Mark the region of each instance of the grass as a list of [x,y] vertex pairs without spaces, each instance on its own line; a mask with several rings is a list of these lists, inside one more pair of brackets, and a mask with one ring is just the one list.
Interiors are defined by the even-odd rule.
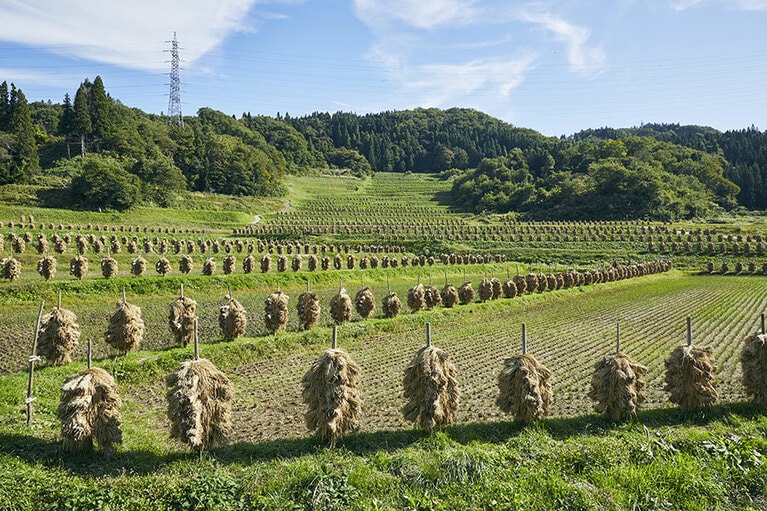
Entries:
[[[442,267],[242,274],[238,252],[238,273],[220,274],[207,277],[198,274],[204,256],[195,252],[195,275],[128,277],[129,254],[119,253],[121,275],[113,280],[97,277],[99,255],[91,255],[91,278],[78,281],[64,275],[47,284],[32,271],[38,256],[28,247],[21,281],[0,283],[0,510],[61,510],[84,509],[150,510],[363,509],[767,509],[767,420],[763,408],[746,402],[740,386],[739,352],[742,338],[756,329],[758,314],[767,307],[767,281],[758,276],[695,276],[681,270],[626,281],[434,310],[382,319],[380,301],[389,286],[404,300],[408,288],[433,273],[436,286],[443,286]],[[0,220],[33,214],[36,222],[153,225],[211,229],[221,239],[259,214],[267,224],[293,218],[309,220],[327,204],[335,204],[332,222],[369,221],[371,212],[395,226],[403,218],[424,218],[423,225],[499,226],[505,219],[452,214],[443,194],[450,185],[427,176],[377,175],[372,178],[289,177],[289,200],[255,201],[203,195],[190,197],[190,210],[138,209],[122,215],[30,209],[30,204],[0,206]],[[167,326],[167,307],[183,282],[186,295],[198,300],[202,354],[231,377],[235,388],[233,440],[200,456],[168,438],[163,378],[191,356],[192,348],[174,347]],[[352,296],[363,284],[372,288],[379,307],[371,320],[356,319],[340,328],[339,343],[363,368],[361,387],[365,417],[360,431],[341,440],[337,449],[328,451],[304,430],[300,392],[300,376],[330,343],[329,302],[341,279]],[[124,445],[108,460],[98,452],[73,456],[61,453],[56,412],[62,379],[85,367],[85,340],[93,340],[95,364],[115,374],[122,398]],[[463,392],[458,423],[430,436],[414,430],[400,417],[402,370],[424,339],[425,323],[432,324],[434,344],[452,353]],[[527,324],[529,350],[555,373],[554,416],[524,428],[495,409],[495,377],[503,358],[518,352],[521,323]],[[636,360],[648,366],[648,403],[631,422],[614,423],[592,413],[592,404],[585,397],[593,364],[614,347],[615,322],[621,323],[623,348]],[[684,342],[684,316],[692,316],[695,343],[712,345],[721,370],[716,381],[723,403],[703,411],[684,413],[668,405],[663,390],[663,361],[673,347]],[[64,307],[76,311],[83,335],[73,363],[66,367],[39,367],[35,374],[34,425],[24,425],[27,357],[39,300],[51,306],[61,288]],[[445,242],[437,250],[502,251],[522,260],[593,264],[643,253],[646,243],[529,241],[515,244],[474,240]],[[142,307],[147,329],[142,351],[115,358],[102,340],[107,316],[125,285],[129,301]],[[246,337],[223,343],[216,318],[228,285],[250,313]],[[291,297],[288,331],[267,336],[262,323],[263,298],[278,285]],[[294,303],[309,279],[323,306],[319,328],[298,332]],[[456,286],[466,277],[476,285],[483,276],[516,273],[516,262],[445,268]],[[404,244],[411,250],[438,246],[428,233],[403,232],[404,240],[378,242]],[[352,236],[338,233],[311,241],[355,243]],[[69,253],[59,260],[59,274],[65,273]],[[761,232],[757,224],[742,232]]]

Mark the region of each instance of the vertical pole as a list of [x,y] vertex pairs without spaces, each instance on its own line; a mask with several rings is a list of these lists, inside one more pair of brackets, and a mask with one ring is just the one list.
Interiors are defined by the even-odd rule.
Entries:
[[92,368],[92,342],[90,338],[88,339],[87,348],[87,368],[90,369]]
[[183,283],[181,283],[180,286],[180,297],[183,298],[184,298],[184,294]]
[[32,417],[32,403],[34,399],[32,395],[33,391],[34,373],[34,365],[36,360],[38,360],[37,351],[37,345],[39,336],[39,332],[42,314],[44,306],[44,300],[42,300],[40,306],[34,334],[32,352],[29,358],[29,375],[26,401],[27,409],[27,426],[31,425]]
[[194,360],[198,360],[199,358],[199,350],[198,329],[198,321],[196,318],[194,321]]
[[337,325],[333,325],[332,330],[332,349],[336,349],[337,347]]
[[127,302],[126,293],[126,289],[124,285],[122,288],[122,298],[123,304],[124,306]]
[[527,352],[527,339],[526,324],[522,322],[522,354],[526,354]]
[[60,288],[59,287],[58,294],[57,305],[57,309],[61,310],[62,292]]
[[431,347],[431,327],[430,322],[426,322],[426,345],[427,347]]
[[691,317],[687,316],[686,320],[687,334],[687,346],[691,346],[692,344],[691,323]]
[[765,314],[763,313],[761,313],[760,317],[761,333],[764,334],[765,334]]
[[620,353],[621,349],[621,337],[620,322],[616,323],[616,353]]

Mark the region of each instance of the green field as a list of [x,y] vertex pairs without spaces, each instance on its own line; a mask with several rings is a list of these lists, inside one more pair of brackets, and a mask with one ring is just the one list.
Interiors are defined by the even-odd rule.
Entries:
[[[576,226],[551,225],[548,232],[532,233],[538,226],[452,213],[442,195],[447,185],[431,177],[378,175],[366,180],[319,177],[291,178],[289,200],[273,204],[273,212],[243,211],[244,217],[261,216],[260,226],[283,226],[282,242],[347,245],[357,261],[374,256],[363,248],[370,233],[342,231],[341,226],[389,225],[393,238],[379,243],[406,247],[397,257],[418,255],[430,235],[414,228],[477,227],[480,240],[444,240],[444,251],[504,253],[508,261],[483,264],[328,270],[242,273],[239,263],[246,254],[235,251],[239,269],[228,276],[219,271],[224,253],[215,254],[219,269],[212,277],[199,274],[203,255],[195,251],[196,271],[182,276],[175,267],[170,276],[130,276],[126,268],[135,254],[115,253],[122,269],[116,278],[102,278],[97,269],[80,281],[63,273],[47,283],[31,269],[39,257],[30,247],[23,255],[22,279],[0,285],[0,509],[212,509],[764,509],[767,505],[767,422],[763,408],[748,402],[741,383],[740,355],[744,338],[759,329],[759,316],[767,307],[767,278],[761,275],[697,275],[697,271],[679,270],[604,283],[411,313],[403,302],[408,290],[419,281],[443,287],[446,276],[454,285],[495,275],[502,279],[528,269],[529,260],[513,258],[514,242],[482,241],[482,228],[507,225],[534,237],[528,244],[547,243],[564,255],[556,265],[536,262],[536,271],[551,273],[574,267],[585,270],[612,263],[605,255],[623,254],[654,256],[642,248],[647,242],[601,241],[603,236],[646,236],[644,223],[582,226],[595,241],[563,241]],[[197,300],[202,354],[228,375],[235,387],[231,441],[200,456],[169,437],[164,377],[192,356],[192,347],[176,347],[168,327],[168,307],[183,282],[185,295]],[[352,296],[364,285],[372,289],[378,306],[371,320],[357,316],[339,327],[339,344],[362,368],[360,388],[364,414],[360,429],[329,450],[304,427],[301,376],[330,344],[332,320],[327,309],[340,281]],[[72,456],[61,451],[56,413],[62,380],[85,367],[87,339],[94,343],[94,364],[113,373],[121,393],[124,444],[108,460],[99,452]],[[462,395],[456,424],[427,436],[402,419],[402,374],[415,351],[424,344],[426,324],[431,324],[433,344],[449,352],[455,364]],[[528,350],[554,373],[554,400],[550,416],[526,428],[516,423],[496,406],[497,377],[505,358],[519,353],[522,323],[528,328]],[[588,391],[594,363],[614,349],[617,323],[621,323],[621,349],[647,368],[647,401],[634,419],[617,424],[594,414]],[[714,382],[721,398],[717,406],[684,413],[670,404],[663,388],[664,362],[673,348],[686,342],[685,317],[691,317],[693,344],[711,347],[719,370]],[[83,335],[72,364],[62,367],[39,365],[35,374],[33,426],[26,426],[27,361],[40,300],[53,307],[61,288],[63,307],[75,312]],[[117,357],[103,341],[108,317],[125,286],[128,301],[141,307],[147,331],[140,351]],[[249,312],[246,334],[235,341],[223,341],[217,318],[228,287]],[[263,323],[263,299],[279,285],[290,297],[287,329],[270,336]],[[309,281],[323,308],[318,328],[299,332],[294,303]],[[155,224],[125,216],[123,224],[184,230],[204,213],[163,214]],[[192,238],[256,240],[233,217]],[[403,299],[402,315],[384,319],[380,302],[389,288]],[[306,232],[335,223],[336,231],[306,239]],[[710,257],[689,255],[689,267],[702,266]],[[736,225],[717,231],[737,237]],[[560,241],[537,241],[537,236],[560,236]],[[750,227],[746,238],[762,232]],[[64,212],[49,213],[65,222]],[[34,211],[36,223],[46,213]]]

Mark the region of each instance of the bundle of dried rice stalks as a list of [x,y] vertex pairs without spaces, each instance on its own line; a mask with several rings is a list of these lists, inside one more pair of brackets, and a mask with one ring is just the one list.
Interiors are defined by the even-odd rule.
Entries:
[[[243,261],[242,266],[243,272],[247,274],[251,273],[255,270],[256,264],[255,257],[252,255],[248,255]],[[226,267],[226,261],[225,263],[225,269]]]
[[332,349],[327,351],[313,363],[302,379],[302,398],[308,408],[304,416],[307,428],[315,432],[318,437],[330,443],[330,448],[334,447],[337,439],[347,433],[358,429],[362,415],[362,406],[358,388],[360,368],[348,354],[339,349]]
[[130,271],[132,275],[138,276],[142,276],[145,274],[146,270],[147,261],[143,257],[139,256],[132,260],[131,265],[131,269]]
[[525,276],[526,286],[528,292],[533,293],[539,290],[539,280],[537,275],[531,272]]
[[171,267],[169,260],[165,257],[161,257],[157,262],[155,266],[155,270],[159,275],[164,276],[170,273]]
[[39,260],[37,264],[37,270],[40,275],[47,281],[54,277],[56,273],[57,266],[57,262],[54,256],[46,255]]
[[525,277],[521,275],[516,275],[513,280],[517,288],[517,294],[520,295],[524,294],[527,290],[527,281]]
[[493,277],[490,281],[492,288],[493,293],[491,299],[500,299],[503,293],[502,289],[503,289],[501,281],[497,278]]
[[118,266],[117,261],[113,258],[108,256],[103,258],[102,259],[100,265],[102,274],[104,278],[111,278],[117,275],[118,270]]
[[432,346],[424,346],[415,355],[405,370],[403,381],[403,393],[407,402],[402,411],[405,420],[415,423],[417,427],[429,432],[453,423],[455,419],[460,397],[458,386],[456,370],[447,352]]
[[92,449],[94,438],[106,455],[112,452],[114,445],[122,443],[121,416],[119,411],[121,400],[115,383],[111,375],[101,368],[90,368],[82,371],[65,379],[61,387],[60,401],[56,414],[61,423],[61,433],[63,449],[68,452],[73,453]]
[[71,362],[71,354],[78,345],[80,333],[76,315],[69,310],[56,307],[50,312],[41,318],[40,329],[38,340],[38,355],[46,359],[53,365],[63,365]]
[[317,325],[321,312],[321,308],[318,295],[308,290],[298,295],[297,306],[297,310],[300,328],[304,330],[309,330]]
[[203,450],[216,443],[224,443],[231,432],[231,403],[234,394],[232,385],[228,377],[220,371],[207,359],[202,358],[183,362],[177,371],[166,377],[167,392],[166,397],[168,405],[167,415],[171,423],[171,438],[178,439],[194,449]]
[[493,286],[490,280],[485,277],[480,283],[478,287],[478,291],[479,297],[482,302],[490,300],[493,298]]
[[267,296],[264,303],[264,321],[267,331],[272,334],[277,332],[278,330],[286,328],[288,316],[288,306],[289,296],[281,291],[278,286],[277,291]]
[[401,310],[401,302],[398,296],[395,292],[391,292],[386,295],[382,301],[382,307],[383,313],[385,318],[393,318],[399,315]]
[[196,301],[187,297],[181,296],[169,304],[169,327],[177,343],[185,347],[194,340],[194,324],[197,318],[196,313]]
[[505,298],[515,298],[518,294],[516,285],[514,281],[510,279],[503,283],[502,291]]
[[78,279],[83,279],[87,275],[88,269],[88,259],[81,255],[77,255],[76,257],[70,260],[70,274]]
[[337,294],[332,297],[330,304],[330,314],[332,318],[337,325],[350,321],[352,310],[352,303],[351,299],[344,288],[341,288]]
[[531,354],[522,354],[504,360],[504,366],[498,376],[499,395],[496,402],[503,412],[512,414],[517,422],[529,423],[546,416],[549,412],[549,408],[552,401],[552,392],[551,371],[541,364]]
[[424,286],[419,283],[416,286],[412,287],[408,290],[407,303],[412,312],[415,313],[425,308],[426,307],[425,292]]
[[266,254],[261,258],[260,265],[261,272],[265,273],[269,272],[269,271],[271,267],[271,257],[267,254]]
[[647,372],[647,367],[635,362],[624,353],[619,352],[612,355],[604,356],[595,366],[591,381],[591,389],[587,396],[596,402],[595,409],[597,413],[603,413],[612,420],[621,420],[636,413],[639,405],[645,401],[644,389],[646,385],[642,378]]
[[124,354],[138,347],[143,339],[145,331],[145,325],[142,319],[141,309],[137,306],[128,303],[124,301],[118,301],[115,309],[112,313],[109,318],[107,330],[105,334],[105,339],[106,343]]
[[208,276],[215,274],[216,268],[216,263],[213,258],[209,258],[204,261],[203,265],[202,274]]
[[371,289],[368,287],[364,287],[357,292],[354,302],[355,309],[360,316],[364,319],[368,319],[373,313],[376,307],[375,299]]
[[436,286],[430,284],[425,286],[424,287],[424,295],[425,305],[427,309],[433,308],[441,304],[442,302],[440,291]]
[[291,267],[293,271],[300,271],[302,266],[302,258],[300,255],[296,255],[292,258]]
[[459,301],[459,296],[458,292],[455,287],[451,284],[446,284],[440,292],[441,296],[442,304],[447,308],[451,308],[456,305]]
[[466,282],[462,284],[458,290],[459,302],[462,305],[466,305],[474,302],[475,298],[475,292],[472,286],[471,282]]
[[752,397],[755,403],[763,405],[767,404],[767,336],[763,333],[748,336],[744,341],[744,347],[741,356],[742,382],[747,397]]
[[718,393],[713,386],[713,379],[717,368],[713,356],[713,351],[710,347],[678,346],[665,361],[666,372],[664,390],[670,393],[669,400],[684,409],[693,409],[714,404],[718,398]]
[[227,303],[220,307],[220,311],[218,320],[222,335],[225,340],[233,340],[245,333],[247,322],[247,313],[243,305],[228,294],[226,297]]
[[[193,260],[191,256],[185,254],[180,257],[179,264],[179,271],[183,274],[188,274],[192,272],[193,268]],[[193,244],[190,246],[194,246]]]

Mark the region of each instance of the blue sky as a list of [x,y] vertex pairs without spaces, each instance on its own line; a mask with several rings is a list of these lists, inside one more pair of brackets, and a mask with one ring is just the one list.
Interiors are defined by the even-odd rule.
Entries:
[[283,0],[135,0],[120,3],[103,0],[0,0],[0,80],[16,83],[30,100],[62,101],[66,92],[73,96],[81,80],[101,76],[110,95],[129,106],[156,113],[168,110],[169,41],[176,31],[181,53],[182,109],[186,115],[204,106],[239,116],[243,113],[298,116],[317,111],[366,113],[422,107],[472,107],[514,124],[554,136],[602,126],[629,127],[652,121],[706,125],[722,130],[767,126],[767,43],[767,0]]

